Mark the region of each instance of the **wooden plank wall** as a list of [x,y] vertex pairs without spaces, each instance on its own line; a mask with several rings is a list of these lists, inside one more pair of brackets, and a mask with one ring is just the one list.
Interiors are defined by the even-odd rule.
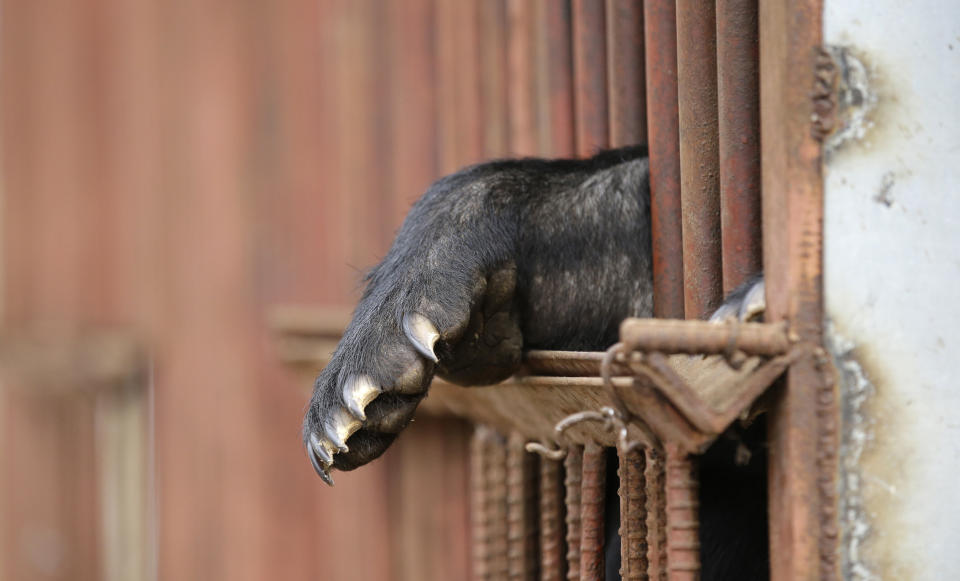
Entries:
[[[567,155],[644,138],[640,1],[444,0],[46,0],[31,2],[0,0],[0,154],[2,158],[2,330],[43,329],[53,336],[117,327],[132,335],[148,357],[151,375],[140,384],[151,420],[143,460],[149,472],[153,541],[145,550],[145,580],[155,565],[158,578],[179,580],[468,579],[467,427],[454,423],[421,419],[381,461],[337,478],[336,489],[323,488],[301,451],[299,427],[309,388],[280,366],[266,320],[272,306],[294,304],[346,307],[355,302],[362,271],[383,254],[410,204],[435,177],[481,159],[509,154]],[[75,387],[66,377],[62,394],[40,397],[32,385],[3,385],[0,405],[0,579],[107,579],[102,530],[105,498],[100,490],[95,408],[108,386]],[[605,53],[605,34],[619,50]],[[577,125],[574,112],[593,117]],[[641,51],[624,61],[620,50]]]

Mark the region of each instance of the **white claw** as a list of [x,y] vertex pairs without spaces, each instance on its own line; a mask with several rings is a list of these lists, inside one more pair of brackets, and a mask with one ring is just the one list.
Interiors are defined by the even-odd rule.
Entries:
[[404,315],[403,324],[403,329],[407,337],[418,351],[426,357],[436,363],[439,360],[434,351],[434,346],[440,337],[440,333],[433,324],[424,316],[418,313]]
[[752,286],[748,291],[742,303],[740,314],[741,321],[750,321],[755,319],[765,312],[765,281],[761,280]]
[[366,418],[364,408],[378,396],[381,390],[368,375],[349,376],[343,385],[343,399],[350,413],[357,419],[364,422]]
[[332,464],[333,458],[332,459],[333,452],[327,448],[327,443],[322,440],[316,433],[311,433],[309,438],[311,446],[318,457],[325,467],[328,467]]
[[715,323],[725,323],[729,321],[735,321],[738,317],[738,313],[735,307],[729,304],[722,304],[711,316],[708,322]]
[[346,444],[347,439],[361,427],[361,422],[357,419],[348,411],[341,408],[329,419],[326,425],[326,434],[333,446],[337,448],[337,452],[342,453],[348,452],[349,450]]

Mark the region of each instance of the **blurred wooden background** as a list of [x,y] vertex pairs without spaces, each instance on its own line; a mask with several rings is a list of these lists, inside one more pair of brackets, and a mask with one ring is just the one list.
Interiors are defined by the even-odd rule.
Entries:
[[[0,335],[0,579],[61,580],[463,579],[468,577],[467,426],[423,417],[380,462],[338,477],[335,489],[327,489],[313,473],[300,445],[300,424],[310,386],[281,365],[268,319],[277,305],[312,305],[341,310],[355,303],[361,273],[383,254],[410,203],[438,176],[480,159],[505,155],[566,155],[643,139],[642,53],[631,56],[639,71],[612,65],[610,109],[615,136],[607,128],[605,35],[642,26],[640,1],[465,0],[1,0],[0,7],[0,111],[2,115],[2,324]],[[574,103],[575,70],[599,86],[603,101]],[[585,50],[574,53],[571,38],[577,33]]]
[[[479,147],[441,160],[437,110],[441,47],[455,39],[438,34],[433,23],[455,3],[372,1],[43,0],[2,2],[3,302],[5,337],[43,336],[53,343],[106,330],[120,331],[142,351],[147,372],[122,381],[57,377],[53,395],[29,372],[6,380],[3,393],[0,567],[2,580],[151,579],[154,562],[160,579],[452,579],[466,576],[466,469],[418,475],[403,468],[415,451],[397,448],[389,459],[338,477],[338,487],[328,490],[313,473],[301,449],[299,427],[309,388],[281,367],[266,319],[272,305],[292,303],[348,306],[354,302],[361,272],[383,253],[406,209],[443,167],[480,158]],[[462,428],[457,438],[424,437],[423,454],[458,454],[467,442]],[[434,540],[440,565],[406,549],[403,535],[415,533]],[[408,492],[422,481],[431,485],[429,505]],[[423,531],[395,527],[411,510]],[[463,102],[459,114],[475,124],[476,107]],[[45,359],[43,344],[26,355]],[[448,427],[426,425],[421,431],[449,431]]]

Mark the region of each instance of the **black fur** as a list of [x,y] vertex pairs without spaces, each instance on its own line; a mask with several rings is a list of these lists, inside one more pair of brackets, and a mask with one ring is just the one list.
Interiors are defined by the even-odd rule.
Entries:
[[[442,333],[437,372],[461,384],[494,383],[516,371],[522,348],[598,349],[615,341],[618,323],[627,315],[650,316],[652,307],[648,172],[645,147],[633,147],[606,152],[587,160],[503,160],[473,166],[437,181],[411,209],[385,259],[369,274],[364,294],[331,361],[318,377],[304,426],[305,443],[312,432],[322,433],[324,419],[342,405],[340,388],[350,375],[365,373],[390,392],[378,397],[367,409],[368,423],[348,440],[350,452],[335,456],[334,467],[346,471],[373,460],[387,448],[424,394],[435,366],[414,351],[401,328],[404,315],[423,313]],[[397,378],[419,366],[422,378],[418,388],[393,389]],[[390,413],[399,418],[386,431],[374,429],[374,419]]]
[[[461,384],[480,384],[500,381],[516,371],[523,348],[602,350],[616,341],[618,325],[625,317],[652,315],[652,289],[648,167],[645,147],[631,147],[605,152],[586,160],[504,160],[472,166],[436,182],[411,210],[385,259],[369,274],[364,294],[331,361],[318,378],[304,425],[304,440],[309,449],[310,433],[323,434],[324,422],[343,406],[341,388],[348,377],[366,374],[386,391],[366,407],[367,421],[347,442],[350,451],[336,454],[332,467],[346,471],[373,460],[385,450],[410,419],[434,372]],[[766,577],[763,481],[756,489],[756,470],[733,467],[733,452],[716,445],[701,468],[703,528],[704,579],[761,579]],[[441,333],[436,365],[417,351],[403,332],[403,319],[414,312],[426,316]]]

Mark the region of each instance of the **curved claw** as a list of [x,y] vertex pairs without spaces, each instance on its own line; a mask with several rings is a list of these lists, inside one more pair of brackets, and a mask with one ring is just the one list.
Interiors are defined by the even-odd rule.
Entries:
[[331,453],[324,444],[320,437],[315,433],[311,433],[310,438],[310,447],[312,448],[313,452],[324,466],[330,466],[333,461],[332,455]]
[[364,422],[366,418],[364,408],[379,395],[380,389],[369,376],[365,375],[348,377],[343,386],[343,399],[350,413],[357,419]]
[[741,321],[749,321],[758,319],[764,314],[766,306],[765,301],[765,281],[761,280],[750,288],[743,300],[740,310],[739,316]]
[[361,422],[357,419],[348,411],[344,409],[341,409],[330,418],[325,427],[325,432],[328,439],[339,453],[344,453],[349,451],[346,442],[349,437],[360,428]]
[[329,472],[329,468],[324,466],[321,460],[317,456],[314,446],[308,444],[307,449],[307,454],[315,471],[326,484],[330,486],[334,486],[334,481]]
[[439,362],[434,350],[435,343],[440,339],[440,334],[432,322],[424,316],[418,313],[404,315],[403,322],[403,329],[406,336],[420,353],[435,363]]

